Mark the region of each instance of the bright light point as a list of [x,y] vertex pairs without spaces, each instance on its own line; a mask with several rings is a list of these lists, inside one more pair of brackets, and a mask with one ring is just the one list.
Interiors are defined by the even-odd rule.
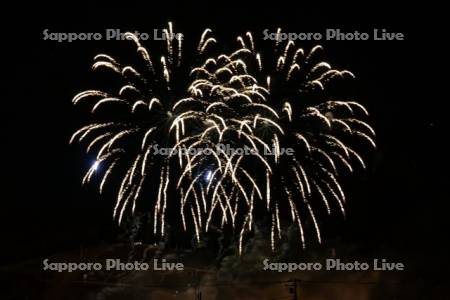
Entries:
[[97,170],[99,165],[99,161],[95,161],[93,165],[92,166],[93,170],[96,171]]
[[212,176],[212,171],[210,170],[206,172],[205,177],[206,181],[210,181],[210,180]]

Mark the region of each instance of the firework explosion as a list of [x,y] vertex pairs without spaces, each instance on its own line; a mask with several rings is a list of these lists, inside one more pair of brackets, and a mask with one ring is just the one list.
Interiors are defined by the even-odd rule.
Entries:
[[[130,33],[125,34],[135,45],[145,68],[141,70],[129,65],[122,65],[109,55],[99,54],[94,59],[93,69],[105,68],[118,75],[125,83],[115,93],[96,90],[90,90],[79,93],[72,99],[74,104],[86,102],[94,116],[107,106],[119,110],[121,119],[111,119],[107,113],[104,121],[88,124],[74,133],[70,140],[85,143],[87,152],[96,150],[96,161],[84,176],[83,183],[90,182],[101,166],[105,170],[99,182],[100,194],[114,173],[121,178],[113,215],[120,224],[125,214],[133,215],[140,203],[151,203],[155,238],[166,235],[167,209],[177,209],[184,232],[192,228],[199,243],[202,232],[208,232],[212,224],[231,227],[239,236],[239,254],[246,234],[251,231],[256,216],[268,213],[272,221],[271,244],[273,250],[281,236],[284,216],[288,216],[298,227],[303,247],[305,246],[304,218],[309,217],[313,222],[318,241],[322,239],[315,210],[322,206],[329,215],[335,206],[344,214],[345,197],[338,179],[338,170],[347,168],[352,173],[355,162],[365,169],[364,161],[353,144],[361,140],[374,147],[374,130],[360,118],[367,116],[365,108],[356,102],[328,99],[326,91],[328,84],[335,79],[354,76],[348,71],[334,70],[330,65],[317,59],[321,46],[315,47],[307,54],[291,42],[283,43],[275,41],[261,53],[257,49],[251,33],[238,37],[239,47],[231,54],[220,54],[210,29],[205,29],[196,47],[195,56],[199,63],[195,65],[184,63],[182,39],[165,39],[162,56],[143,47],[137,37]],[[219,145],[227,145],[232,148],[251,149],[251,154],[225,151]],[[152,152],[154,146],[170,148],[169,152],[163,156]],[[283,155],[283,149],[294,148],[294,155]],[[173,35],[172,23],[164,31],[168,37]],[[270,186],[276,186],[280,191],[275,198]],[[318,95],[309,103],[310,93]],[[211,151],[189,151],[200,148]]]
[[[346,199],[338,177],[339,169],[345,169],[352,174],[355,165],[359,165],[362,170],[366,168],[363,158],[356,150],[375,147],[374,137],[376,132],[362,119],[368,116],[367,110],[357,102],[331,99],[327,90],[328,86],[336,80],[355,77],[350,71],[333,69],[329,63],[319,60],[322,46],[315,46],[307,53],[304,49],[297,47],[293,41],[268,41],[271,45],[264,47],[262,52],[258,51],[251,32],[247,32],[244,36],[239,36],[237,40],[241,48],[240,54],[247,63],[249,74],[259,83],[264,83],[264,97],[256,97],[254,103],[258,106],[243,118],[252,126],[252,134],[260,141],[264,141],[273,151],[273,158],[270,162],[270,167],[266,169],[266,207],[272,218],[271,243],[273,251],[277,239],[281,239],[281,216],[286,216],[297,226],[303,248],[305,248],[305,238],[304,219],[308,218],[312,221],[318,242],[321,243],[321,234],[315,210],[323,208],[329,215],[335,206],[345,218],[344,206]],[[284,195],[276,197],[271,202],[270,185],[281,187],[276,195]],[[295,148],[294,155],[280,155],[280,149],[289,147]],[[278,37],[282,29],[277,29]],[[317,198],[321,201],[311,201]],[[261,171],[253,169],[255,173]]]

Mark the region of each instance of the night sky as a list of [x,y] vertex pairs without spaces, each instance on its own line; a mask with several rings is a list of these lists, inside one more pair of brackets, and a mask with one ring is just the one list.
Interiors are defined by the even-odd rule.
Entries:
[[[406,41],[324,41],[325,57],[335,66],[351,70],[358,77],[353,83],[355,99],[366,106],[370,113],[370,122],[376,130],[378,149],[369,155],[367,172],[346,183],[348,218],[335,229],[324,234],[332,240],[338,238],[345,244],[353,245],[369,256],[391,257],[403,260],[430,284],[441,282],[448,272],[450,247],[448,233],[450,223],[448,185],[448,131],[444,130],[445,97],[435,96],[437,75],[427,69],[431,65],[440,65],[442,58],[433,50],[435,37],[411,15],[399,20],[394,13],[369,17],[355,14],[341,15],[298,7],[279,9],[273,6],[258,10],[230,8],[222,10],[217,4],[197,11],[175,5],[169,10],[116,4],[100,13],[89,6],[73,8],[73,14],[35,11],[20,15],[20,20],[27,20],[28,26],[11,26],[8,49],[2,61],[13,68],[4,74],[6,93],[3,98],[1,141],[3,150],[1,208],[1,265],[7,265],[75,249],[117,241],[117,229],[111,217],[111,199],[99,196],[93,188],[81,187],[82,176],[92,163],[92,159],[80,147],[67,144],[71,135],[82,123],[81,115],[72,107],[72,95],[95,85],[95,75],[90,69],[93,55],[122,47],[124,42],[96,41],[59,42],[42,40],[42,31],[47,28],[53,32],[104,32],[105,27],[146,32],[165,26],[168,20],[174,21],[175,30],[197,37],[205,26],[212,28],[219,39],[234,44],[236,34],[251,30],[260,38],[265,28],[273,29],[279,26],[289,32],[323,32],[325,28],[340,28],[347,31],[372,31],[374,27],[405,33]],[[316,43],[304,42],[306,49]],[[72,10],[68,4],[65,10]]]

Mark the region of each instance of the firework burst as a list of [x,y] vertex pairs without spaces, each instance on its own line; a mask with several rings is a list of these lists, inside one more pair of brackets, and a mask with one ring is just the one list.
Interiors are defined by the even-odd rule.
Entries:
[[[271,245],[275,250],[276,240],[281,238],[284,216],[289,217],[298,227],[303,248],[305,244],[304,217],[312,220],[318,241],[322,241],[316,211],[321,205],[329,215],[335,207],[345,216],[345,195],[337,177],[343,168],[352,173],[356,163],[365,168],[363,158],[352,145],[359,141],[374,146],[374,130],[362,119],[368,115],[366,109],[356,102],[328,99],[327,86],[335,79],[354,76],[348,71],[339,71],[316,58],[321,46],[315,47],[307,53],[292,42],[282,43],[276,42],[259,53],[251,33],[237,39],[240,47],[230,54],[210,55],[210,48],[218,43],[207,28],[201,36],[195,52],[199,62],[195,65],[184,63],[182,39],[166,39],[162,53],[158,56],[143,47],[137,37],[130,33],[125,34],[134,44],[145,68],[141,70],[129,65],[123,65],[107,54],[98,54],[94,60],[93,69],[106,69],[118,75],[125,83],[115,92],[90,90],[79,93],[73,99],[74,104],[86,102],[94,116],[108,107],[116,108],[120,113],[106,114],[105,121],[88,124],[74,133],[70,141],[86,143],[86,151],[96,151],[96,161],[86,174],[82,183],[90,182],[101,166],[104,171],[99,183],[100,194],[114,173],[121,179],[113,214],[120,224],[125,214],[134,214],[141,198],[151,202],[154,236],[164,236],[166,232],[166,209],[177,207],[183,230],[193,229],[196,240],[200,241],[202,232],[208,232],[213,223],[220,227],[229,226],[239,235],[239,253],[241,253],[245,234],[251,231],[256,218],[263,212],[268,212],[271,219]],[[166,155],[154,155],[155,146],[171,149]],[[167,36],[173,36],[172,23],[164,31]],[[284,155],[285,148],[293,148],[295,155]],[[223,145],[233,149],[248,149],[243,152],[231,151]],[[276,188],[277,197],[273,197],[274,192],[272,187]]]
[[[86,152],[96,152],[96,161],[83,178],[83,184],[89,182],[100,166],[104,171],[99,187],[100,194],[114,173],[123,178],[118,192],[113,216],[120,222],[127,211],[134,213],[141,194],[146,185],[157,184],[158,196],[150,199],[155,205],[155,234],[158,227],[160,234],[164,235],[164,216],[167,205],[167,192],[170,179],[171,168],[170,157],[152,155],[153,146],[166,147],[173,147],[185,133],[185,121],[195,119],[197,125],[202,124],[201,115],[189,108],[204,101],[198,97],[202,94],[193,83],[196,75],[191,72],[191,66],[183,60],[183,39],[170,39],[173,34],[173,27],[170,22],[164,31],[166,38],[163,42],[162,52],[150,52],[133,33],[125,33],[126,38],[135,45],[136,51],[141,61],[138,67],[122,64],[110,55],[100,54],[94,57],[93,70],[105,69],[115,74],[124,83],[115,91],[87,90],[76,95],[73,99],[73,105],[89,104],[93,119],[107,120],[86,125],[74,133],[69,142],[82,142],[86,144]],[[211,35],[211,30],[206,29],[197,45],[196,58],[200,61],[204,61],[209,48],[217,42]],[[102,109],[107,110],[104,119],[98,116]],[[190,128],[191,133],[197,131]],[[115,113],[110,113],[112,108]],[[158,178],[156,184],[154,178]]]
[[[251,124],[253,135],[267,144],[272,150],[270,165],[266,170],[266,178],[258,184],[265,189],[267,210],[271,213],[272,222],[271,239],[272,249],[275,249],[276,240],[281,239],[280,216],[289,217],[298,228],[303,249],[305,245],[305,219],[311,220],[319,243],[322,241],[316,210],[324,208],[329,215],[335,207],[345,218],[345,195],[338,176],[344,172],[352,173],[355,167],[365,169],[366,165],[359,151],[368,147],[375,147],[375,132],[365,120],[368,115],[367,110],[357,102],[331,98],[327,88],[340,79],[355,78],[351,71],[334,69],[330,64],[320,59],[321,46],[315,46],[308,52],[298,46],[292,41],[281,42],[277,41],[259,51],[251,33],[247,33],[237,38],[241,49],[240,53],[241,59],[247,62],[247,70],[256,83],[261,83],[262,96],[254,98],[253,110],[243,118]],[[279,155],[283,148],[294,148],[294,155]],[[277,197],[271,197],[271,184],[280,187]],[[281,34],[281,28],[276,31]]]

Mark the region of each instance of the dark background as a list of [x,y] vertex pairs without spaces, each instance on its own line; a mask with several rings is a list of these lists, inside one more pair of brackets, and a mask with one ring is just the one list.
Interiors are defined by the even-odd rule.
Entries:
[[172,3],[166,9],[155,5],[110,4],[106,6],[59,4],[57,13],[46,7],[27,7],[26,12],[15,12],[7,31],[8,42],[2,62],[13,69],[4,72],[7,92],[3,92],[1,141],[3,157],[0,201],[1,254],[0,263],[5,265],[75,249],[81,246],[96,245],[116,240],[116,228],[111,219],[110,199],[98,196],[93,189],[81,187],[81,178],[92,162],[80,147],[67,145],[71,134],[82,124],[71,103],[74,94],[91,86],[94,77],[90,69],[93,56],[100,52],[108,53],[123,42],[97,41],[58,42],[42,40],[42,31],[47,28],[52,32],[104,32],[105,27],[150,32],[154,28],[163,28],[169,19],[174,22],[175,30],[187,34],[187,38],[199,35],[204,27],[211,27],[220,40],[235,44],[235,34],[251,30],[261,39],[264,28],[274,29],[280,26],[287,32],[324,32],[324,28],[340,28],[344,31],[363,31],[372,32],[373,28],[385,28],[390,31],[406,33],[406,41],[349,41],[319,42],[326,48],[325,57],[335,66],[351,70],[357,77],[354,91],[356,100],[365,105],[371,114],[370,121],[377,133],[378,150],[370,157],[368,174],[346,187],[348,195],[348,219],[342,222],[338,238],[375,257],[393,257],[406,261],[428,281],[441,281],[448,272],[450,247],[449,243],[448,148],[446,141],[448,135],[444,127],[446,97],[434,95],[439,86],[440,76],[429,70],[430,66],[441,66],[443,58],[438,53],[439,43],[426,18],[434,16],[421,8],[414,11],[401,7],[394,11],[383,4],[362,6],[357,13],[349,9],[345,13],[291,4],[234,5],[217,3],[203,6],[198,2],[184,5]]

